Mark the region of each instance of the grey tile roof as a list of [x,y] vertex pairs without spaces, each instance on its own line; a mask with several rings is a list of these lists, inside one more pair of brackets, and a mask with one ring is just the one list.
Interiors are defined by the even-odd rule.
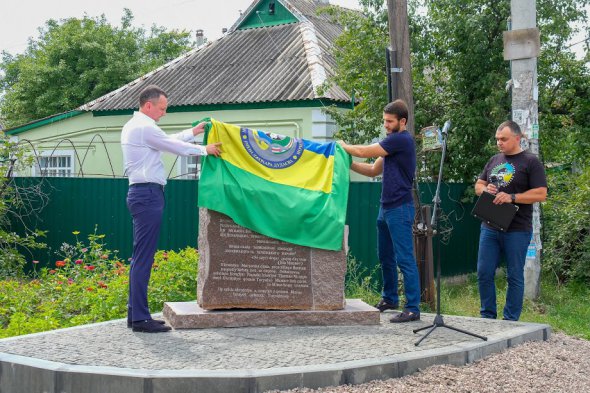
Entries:
[[[314,0],[278,0],[295,14],[300,22],[289,24],[241,30],[236,29],[242,19],[238,20],[225,36],[202,47],[195,49],[146,75],[120,88],[81,107],[82,110],[116,110],[136,108],[140,91],[149,84],[156,84],[169,94],[169,107],[196,105],[260,103],[322,99],[350,102],[349,95],[335,85],[321,95],[315,89],[333,73],[334,65],[331,48],[335,39],[342,31],[341,27],[330,22],[327,17],[314,15],[318,5]],[[255,0],[242,18],[259,2]]]

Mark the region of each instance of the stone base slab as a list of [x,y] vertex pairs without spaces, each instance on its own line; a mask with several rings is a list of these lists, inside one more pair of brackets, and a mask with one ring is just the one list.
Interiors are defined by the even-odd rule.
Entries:
[[230,327],[284,326],[339,326],[362,325],[378,325],[380,321],[380,314],[378,310],[359,299],[347,299],[345,308],[341,310],[326,311],[320,310],[243,310],[239,309],[210,311],[202,309],[196,302],[169,302],[164,305],[163,316],[174,329],[192,329]]

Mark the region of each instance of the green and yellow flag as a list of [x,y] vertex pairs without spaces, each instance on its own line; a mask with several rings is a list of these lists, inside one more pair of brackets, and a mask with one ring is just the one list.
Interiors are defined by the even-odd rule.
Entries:
[[245,128],[209,119],[204,139],[206,144],[221,142],[221,157],[205,156],[202,162],[198,201],[199,206],[220,212],[229,216],[238,224],[266,236],[305,246],[330,250],[341,250],[348,200],[350,156],[336,143],[321,143]]

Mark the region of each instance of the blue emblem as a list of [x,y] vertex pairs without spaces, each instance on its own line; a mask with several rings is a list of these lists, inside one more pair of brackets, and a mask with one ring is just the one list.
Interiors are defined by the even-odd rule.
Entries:
[[300,158],[304,149],[304,145],[301,139],[245,128],[241,128],[240,134],[243,145],[247,152],[260,164],[273,169],[282,169],[294,165]]

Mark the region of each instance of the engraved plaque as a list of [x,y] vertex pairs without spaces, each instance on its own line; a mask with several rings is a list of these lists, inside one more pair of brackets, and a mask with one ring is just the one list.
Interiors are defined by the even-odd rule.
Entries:
[[[346,255],[344,251],[327,251],[296,245],[267,237],[235,224],[230,218],[217,212],[201,209],[200,214],[200,225],[199,246],[200,256],[198,282],[198,303],[204,309],[250,308],[287,310],[326,309],[342,309],[344,305],[344,277],[346,269]],[[314,290],[317,285],[318,298],[314,299]]]

